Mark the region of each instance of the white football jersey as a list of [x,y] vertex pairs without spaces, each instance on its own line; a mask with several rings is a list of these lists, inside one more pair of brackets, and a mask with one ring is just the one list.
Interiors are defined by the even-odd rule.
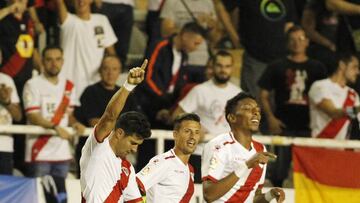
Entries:
[[105,202],[110,203],[137,202],[142,200],[136,181],[135,170],[129,161],[123,160],[115,155],[110,145],[108,136],[101,144],[95,138],[96,126],[93,132],[88,138],[82,150],[82,155],[80,161],[81,176],[80,181],[83,200],[87,203],[101,203]]
[[194,172],[192,166],[189,164],[185,164],[177,157],[172,149],[162,154],[156,156],[152,158],[146,166],[137,174],[138,182],[140,181],[146,191],[146,201],[149,203],[185,203],[189,202],[194,192],[194,184],[193,180]]
[[240,178],[234,186],[224,195],[220,198],[214,201],[215,203],[226,202],[239,202],[252,203],[257,189],[262,189],[265,179],[266,169],[266,165],[259,164],[258,166],[248,169],[245,162],[258,152],[266,151],[265,146],[255,141],[252,141],[250,151],[243,147],[240,143],[236,141],[231,132],[217,136],[206,144],[203,152],[202,163],[202,177],[203,181],[210,180],[208,181],[216,182],[226,177],[240,167],[247,167],[244,170],[244,176]]
[[[75,102],[75,94],[73,89],[71,92],[65,90],[67,83],[65,79],[59,78],[58,83],[55,85],[47,80],[44,75],[39,75],[27,81],[24,87],[23,96],[25,113],[40,113],[42,117],[50,121],[51,121],[58,107],[62,101],[65,93],[70,98],[70,102],[66,111],[58,125],[64,127],[68,126],[68,118]],[[66,161],[72,159],[72,157],[68,140],[62,138],[58,136],[51,136],[44,144],[36,145],[42,142],[41,137],[28,135],[26,142],[25,161],[29,162],[36,161]],[[73,85],[69,81],[68,84]],[[37,155],[33,156],[35,152]]]
[[323,111],[316,107],[323,99],[329,99],[333,104],[336,107],[334,108],[343,109],[347,107],[359,106],[359,97],[355,90],[347,86],[342,87],[338,84],[333,82],[329,79],[324,79],[315,82],[311,87],[309,91],[310,109],[310,126],[312,130],[312,137],[325,138],[345,139],[347,135],[350,122],[349,117],[337,118],[333,119]]

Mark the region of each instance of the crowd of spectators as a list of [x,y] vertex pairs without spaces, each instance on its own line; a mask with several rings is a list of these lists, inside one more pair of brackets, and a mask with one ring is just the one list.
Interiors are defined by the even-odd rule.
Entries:
[[[360,0],[345,1],[341,0],[262,0],[240,1],[212,0],[148,0],[148,10],[143,31],[147,36],[147,47],[143,54],[149,61],[145,79],[130,96],[123,111],[135,110],[143,113],[148,117],[153,129],[173,129],[173,119],[181,113],[197,113],[201,118],[201,123],[205,134],[214,136],[229,131],[224,109],[227,100],[242,91],[251,93],[261,105],[264,123],[259,133],[287,136],[315,137],[341,139],[359,139],[359,124],[358,119],[360,86],[358,53],[360,49]],[[60,135],[55,137],[44,135],[38,137],[26,136],[26,141],[16,136],[0,135],[0,174],[11,174],[14,166],[28,176],[52,175],[61,178],[56,183],[62,185],[72,159],[77,163],[86,138],[74,139],[64,127],[73,127],[79,135],[84,128],[95,126],[113,94],[120,88],[117,82],[121,73],[128,71],[128,54],[136,6],[134,0],[7,0],[0,3],[0,125],[21,124],[31,124],[54,130]],[[268,177],[274,186],[281,186],[291,169],[291,147],[273,148],[279,156],[276,162],[270,163]],[[148,139],[140,149],[137,169],[141,169],[154,154],[154,142]],[[235,69],[234,58],[242,57],[240,84],[234,84],[229,81]],[[191,161],[200,172],[201,143]],[[231,49],[244,49],[243,56],[232,54]],[[38,38],[41,33],[46,35],[46,44],[40,44]],[[76,156],[71,154],[70,146],[76,144]],[[46,47],[40,56],[40,47]]]

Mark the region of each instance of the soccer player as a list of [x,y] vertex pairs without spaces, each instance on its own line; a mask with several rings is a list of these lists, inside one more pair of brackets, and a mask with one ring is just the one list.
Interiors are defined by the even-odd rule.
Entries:
[[127,98],[129,94],[135,86],[142,82],[144,78],[147,61],[145,59],[141,67],[137,67],[130,70],[127,80],[121,89],[117,91],[111,99],[106,108],[104,113],[95,127],[92,134],[88,138],[82,150],[82,156],[80,160],[81,179],[80,179],[83,201],[88,203],[117,202],[121,203],[126,202],[142,202],[141,196],[136,183],[134,167],[125,159],[129,153],[136,152],[139,145],[147,138],[151,136],[150,125],[145,116],[136,112],[129,112],[119,115],[125,104]]
[[267,152],[264,145],[253,140],[252,135],[259,130],[260,117],[260,109],[254,98],[248,94],[242,92],[237,95],[228,101],[225,108],[225,115],[231,129],[229,133],[222,134],[216,137],[206,144],[203,153],[202,167],[203,183],[203,189],[204,199],[208,202],[243,202],[248,203],[257,202],[270,202],[274,197],[281,203],[285,198],[285,194],[281,188],[274,188],[265,194],[261,192],[265,178],[266,166],[269,159],[277,157],[274,154]]
[[172,149],[162,154],[153,157],[150,161],[137,175],[137,179],[140,190],[145,193],[146,191],[146,202],[151,203],[161,203],[180,202],[185,203],[189,202],[194,192],[194,184],[193,180],[194,172],[192,167],[188,162],[191,155],[195,150],[200,138],[201,128],[200,119],[198,115],[192,113],[188,114],[183,114],[175,119],[174,124],[173,136],[175,141],[175,147]]

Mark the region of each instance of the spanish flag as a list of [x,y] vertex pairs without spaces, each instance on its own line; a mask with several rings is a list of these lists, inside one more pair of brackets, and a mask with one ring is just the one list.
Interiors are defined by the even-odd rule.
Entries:
[[332,149],[293,146],[294,177],[295,195],[296,203],[360,203],[360,152],[348,151]]

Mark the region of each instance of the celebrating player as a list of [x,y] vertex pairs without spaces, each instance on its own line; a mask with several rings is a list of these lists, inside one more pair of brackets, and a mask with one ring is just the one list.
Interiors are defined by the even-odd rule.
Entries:
[[146,193],[146,203],[168,203],[175,202],[188,203],[190,200],[194,192],[194,184],[193,180],[194,172],[192,166],[188,163],[190,156],[195,150],[200,138],[201,128],[200,119],[198,115],[190,113],[192,114],[183,114],[175,119],[173,135],[175,142],[175,147],[172,149],[151,159],[150,161],[137,175],[139,187],[142,192]]
[[92,133],[88,138],[82,150],[82,156],[80,160],[81,179],[80,179],[83,201],[88,203],[117,202],[121,203],[126,202],[142,202],[141,196],[136,183],[134,167],[125,159],[129,153],[137,151],[137,147],[142,143],[144,139],[150,137],[151,133],[150,129],[150,125],[145,116],[136,112],[127,112],[119,116],[129,94],[136,86],[143,81],[147,64],[147,60],[145,60],[141,67],[137,67],[130,70],[127,80],[121,89],[117,91],[108,104],[105,111]]
[[277,157],[274,154],[267,152],[264,145],[253,140],[251,135],[258,131],[260,120],[260,110],[257,103],[254,98],[246,93],[241,92],[237,95],[228,101],[225,108],[225,115],[231,129],[229,133],[222,134],[216,137],[208,143],[206,145],[203,152],[202,166],[203,186],[204,199],[208,202],[243,202],[247,203],[258,202],[269,202],[275,197],[280,203],[285,199],[285,194],[281,188],[274,188],[265,194],[261,192],[265,178],[266,169],[266,165],[269,159]]

